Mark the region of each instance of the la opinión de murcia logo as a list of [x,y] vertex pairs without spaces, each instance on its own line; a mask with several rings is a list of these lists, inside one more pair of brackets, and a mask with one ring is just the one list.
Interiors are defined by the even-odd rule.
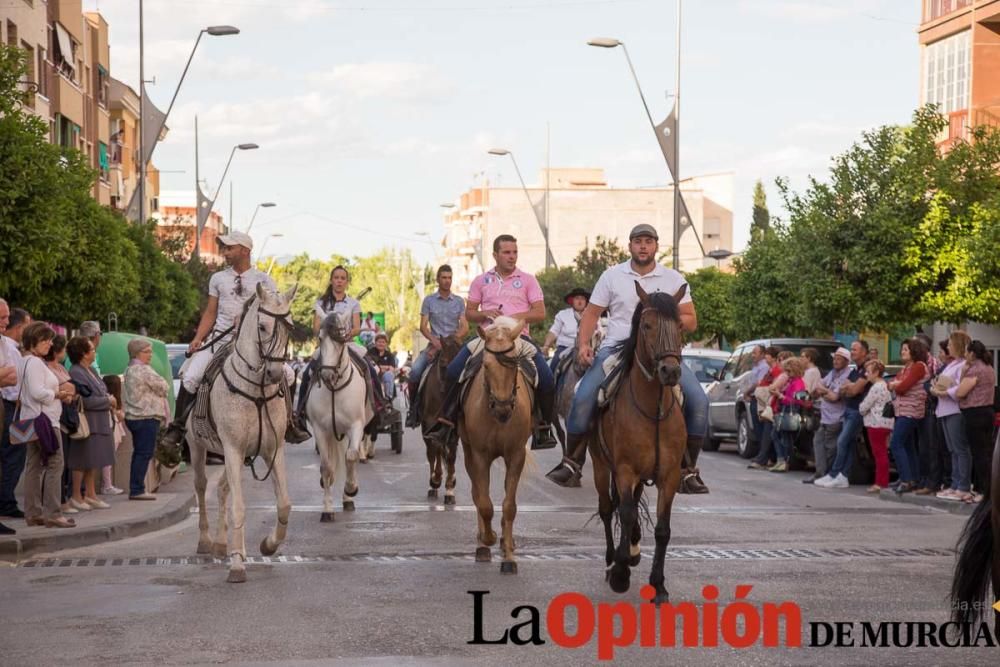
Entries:
[[[648,649],[663,648],[713,648],[723,646],[740,649],[756,646],[801,648],[806,637],[808,648],[996,647],[1000,644],[1000,633],[995,634],[986,623],[974,624],[891,621],[872,622],[812,621],[804,632],[800,606],[793,601],[754,603],[748,600],[752,585],[737,585],[732,601],[719,603],[719,588],[709,584],[702,588],[703,601],[654,605],[655,589],[647,584],[640,589],[643,604],[617,603],[595,603],[581,593],[568,592],[555,596],[545,608],[544,625],[549,641],[562,648],[580,649],[596,641],[596,657],[602,661],[614,660],[615,649],[637,646]],[[473,598],[473,637],[467,644],[536,646],[548,643],[542,636],[542,612],[534,605],[518,605],[509,614],[515,622],[497,636],[487,637],[484,627],[486,598],[491,591],[467,591]]]

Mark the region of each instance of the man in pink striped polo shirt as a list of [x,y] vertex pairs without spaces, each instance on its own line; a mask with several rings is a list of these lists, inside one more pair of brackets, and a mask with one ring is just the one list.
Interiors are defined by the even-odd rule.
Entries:
[[[547,449],[555,446],[557,442],[550,431],[554,404],[554,382],[552,373],[540,350],[529,337],[528,325],[545,321],[544,296],[535,276],[517,268],[518,251],[516,238],[507,234],[496,237],[493,244],[493,255],[497,266],[477,277],[472,283],[466,305],[466,318],[473,325],[487,325],[500,316],[518,317],[526,321],[521,337],[535,345],[534,361],[538,375],[536,405],[540,418],[535,430],[532,449]],[[469,347],[465,345],[447,369],[448,382],[444,412],[428,435],[447,442],[456,423],[460,406],[458,380],[471,354]]]

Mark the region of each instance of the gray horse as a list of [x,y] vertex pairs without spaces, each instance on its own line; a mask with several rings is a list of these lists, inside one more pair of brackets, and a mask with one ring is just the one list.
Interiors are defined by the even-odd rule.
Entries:
[[[189,417],[187,429],[199,509],[199,532],[198,553],[211,553],[219,558],[230,556],[229,583],[246,582],[245,510],[241,476],[245,459],[261,457],[272,479],[277,502],[277,522],[271,534],[260,543],[262,555],[273,555],[285,538],[291,506],[288,494],[283,443],[288,420],[283,385],[285,356],[291,322],[289,309],[296,291],[295,286],[287,294],[273,293],[258,284],[255,298],[251,300],[240,322],[233,349],[210,388],[209,424],[197,423],[196,408]],[[205,466],[207,451],[225,455],[225,473],[218,485],[219,516],[214,544],[210,537],[205,496],[207,481]],[[228,528],[226,511],[230,493],[232,494]]]

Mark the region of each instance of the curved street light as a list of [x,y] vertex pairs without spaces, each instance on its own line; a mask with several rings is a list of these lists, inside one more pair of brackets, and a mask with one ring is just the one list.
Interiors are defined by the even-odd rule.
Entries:
[[262,202],[257,205],[255,209],[254,213],[248,226],[246,232],[249,234],[258,212],[261,207],[266,208],[275,207],[277,204],[273,202]]

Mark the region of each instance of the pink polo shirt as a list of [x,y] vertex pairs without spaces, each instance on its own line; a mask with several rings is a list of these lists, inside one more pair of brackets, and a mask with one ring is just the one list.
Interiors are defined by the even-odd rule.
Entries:
[[[479,276],[472,282],[468,297],[469,302],[480,303],[480,310],[500,310],[505,316],[515,316],[529,312],[532,304],[545,300],[541,288],[534,275],[515,268],[512,274],[502,279],[495,268]],[[524,326],[523,334],[528,335],[528,327]]]

